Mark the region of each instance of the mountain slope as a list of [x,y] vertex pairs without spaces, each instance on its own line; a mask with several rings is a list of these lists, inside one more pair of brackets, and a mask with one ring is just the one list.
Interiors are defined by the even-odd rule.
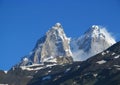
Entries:
[[74,60],[77,61],[82,61],[87,59],[92,56],[97,54],[103,51],[109,47],[116,43],[116,41],[114,39],[107,30],[103,27],[95,25],[94,24],[91,28],[90,26],[90,30],[89,28],[88,31],[85,32],[84,35],[77,39],[73,39],[71,42],[71,47],[73,55]]
[[[120,85],[120,49],[120,42],[119,42],[114,45],[106,50],[94,56],[83,62],[78,62],[71,64],[63,66],[55,66],[48,69],[40,70],[28,84],[29,85]],[[61,70],[58,70],[59,69]]]

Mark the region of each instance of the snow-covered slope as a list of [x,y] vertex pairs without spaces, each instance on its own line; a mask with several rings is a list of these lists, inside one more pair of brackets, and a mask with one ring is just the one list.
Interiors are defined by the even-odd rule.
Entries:
[[95,25],[94,24],[91,28],[90,26],[90,30],[89,28],[88,31],[85,32],[84,35],[83,34],[80,38],[76,39],[72,39],[71,44],[71,48],[73,55],[73,59],[76,61],[80,61],[78,60],[82,61],[85,60],[94,55],[101,52],[111,46],[115,43],[117,42],[114,40],[114,39],[107,30],[103,27]]
[[72,62],[72,53],[70,49],[69,42],[70,44],[70,39],[66,37],[66,36],[60,23],[56,23],[55,26],[54,26],[47,32],[45,36],[44,36],[38,40],[36,45],[34,49],[33,50],[30,55],[24,58],[23,59],[20,65],[22,66],[27,65],[34,64],[38,64],[46,62],[57,63],[57,64],[68,63]]

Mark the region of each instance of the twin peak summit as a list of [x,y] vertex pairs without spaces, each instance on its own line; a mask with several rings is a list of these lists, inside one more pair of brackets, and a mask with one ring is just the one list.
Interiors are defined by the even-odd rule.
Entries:
[[83,35],[77,38],[71,38],[71,39],[67,37],[65,33],[61,24],[60,23],[56,23],[45,35],[38,40],[34,48],[31,52],[32,53],[24,57],[23,58],[19,64],[21,66],[26,66],[35,64],[52,63],[57,64],[72,63],[74,61],[83,61],[94,55],[95,55],[103,51],[111,46],[116,43],[116,42],[112,36],[110,34],[104,27],[95,25],[91,26]]

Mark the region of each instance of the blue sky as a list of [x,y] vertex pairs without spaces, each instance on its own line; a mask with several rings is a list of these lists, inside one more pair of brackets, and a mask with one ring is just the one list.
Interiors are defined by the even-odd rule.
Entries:
[[117,41],[119,41],[120,35],[120,1],[118,0],[0,0],[0,69],[8,70],[9,69],[14,65],[20,61],[21,57],[28,54],[34,48],[36,41],[48,31],[48,29],[52,27],[56,22],[60,22],[63,26],[64,30],[68,37],[78,37],[84,33],[90,26],[95,24],[100,25],[107,27],[108,31],[112,32],[112,33],[115,37]]

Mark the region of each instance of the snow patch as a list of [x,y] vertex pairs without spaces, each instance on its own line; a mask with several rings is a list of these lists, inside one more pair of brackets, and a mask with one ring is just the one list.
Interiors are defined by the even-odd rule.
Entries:
[[106,51],[107,55],[109,52],[110,51]]
[[116,56],[114,58],[116,59],[120,57],[120,55]]
[[120,70],[120,65],[114,65],[114,68],[115,66],[117,70]]
[[52,71],[50,70],[47,72],[50,73]]
[[97,77],[99,75],[97,74],[93,74],[94,77]]
[[71,68],[67,68],[65,72],[66,73],[71,70]]
[[120,68],[120,65],[113,65],[116,67]]
[[42,67],[30,68],[25,66],[21,66],[19,67],[23,70],[27,70],[30,71],[37,70],[44,69],[44,67]]
[[29,60],[29,59],[25,57],[23,60],[23,61],[28,62]]
[[120,68],[115,68],[118,70],[120,70]]
[[43,62],[52,62],[57,63],[57,59],[55,57],[51,56],[49,57],[44,59]]
[[32,70],[36,71],[42,69],[46,69],[44,68],[50,67],[50,69],[53,65],[54,66],[58,64],[51,64],[47,65],[41,64],[32,64],[34,65],[25,66],[21,66],[19,67],[23,70],[34,71]]
[[107,62],[104,60],[99,60],[101,61],[97,61],[96,63],[101,64],[103,64]]
[[7,72],[9,71],[4,71],[5,74],[9,73]]
[[115,53],[112,53],[112,55],[115,55]]
[[48,64],[50,65],[46,65],[46,67],[51,67],[56,65],[58,64]]
[[78,65],[77,68],[80,68],[80,65]]
[[104,52],[102,52],[103,57],[106,53]]

